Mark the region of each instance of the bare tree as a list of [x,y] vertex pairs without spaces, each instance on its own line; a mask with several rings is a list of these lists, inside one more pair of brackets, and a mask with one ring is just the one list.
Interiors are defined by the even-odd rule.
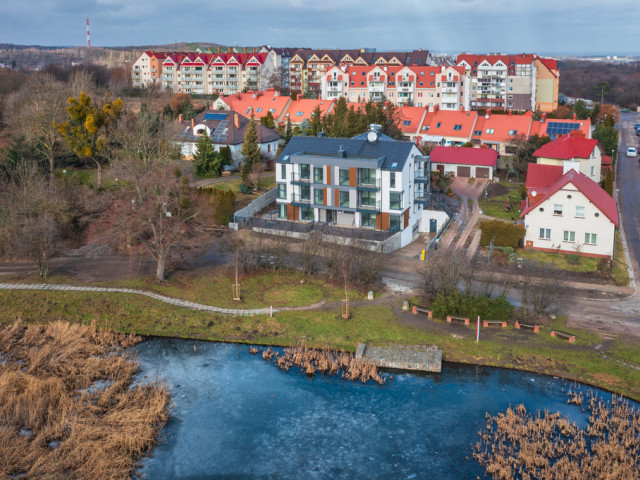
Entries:
[[528,261],[523,263],[518,272],[518,277],[520,281],[522,310],[523,317],[527,315],[527,309],[530,307],[537,316],[541,315],[557,303],[561,296],[560,290],[561,286],[559,278],[556,270],[547,268],[535,262]]
[[[422,279],[423,294],[426,301],[433,301],[439,294],[447,294],[457,291],[460,281],[464,278],[463,273],[468,271],[465,258],[453,249],[441,249],[431,253],[426,262],[418,267],[417,272]],[[472,275],[467,275],[468,288],[471,288]]]
[[48,275],[50,261],[59,255],[62,249],[61,234],[58,222],[46,214],[27,219],[26,223],[14,238],[13,251],[18,257],[28,259],[34,262],[37,266],[40,277],[43,283],[46,283]]

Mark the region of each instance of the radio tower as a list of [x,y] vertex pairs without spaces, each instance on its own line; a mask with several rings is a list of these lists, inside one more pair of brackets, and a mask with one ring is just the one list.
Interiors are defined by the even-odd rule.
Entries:
[[87,47],[91,47],[90,34],[89,19],[88,15],[86,19],[87,35]]

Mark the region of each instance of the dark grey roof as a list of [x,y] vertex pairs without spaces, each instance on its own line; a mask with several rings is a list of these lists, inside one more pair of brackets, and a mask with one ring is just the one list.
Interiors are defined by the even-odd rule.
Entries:
[[[388,136],[386,134],[380,133],[380,135],[378,139],[380,141],[398,141]],[[355,139],[359,139],[362,140],[362,139],[366,140],[369,132],[368,131],[358,135],[351,138]]]
[[398,171],[402,170],[414,145],[412,142],[396,141],[378,141],[370,144],[366,139],[294,136],[275,161],[281,164],[286,156],[304,154],[339,158],[338,152],[341,148],[346,151],[345,166],[348,166],[349,159],[377,159],[385,157],[380,169]]

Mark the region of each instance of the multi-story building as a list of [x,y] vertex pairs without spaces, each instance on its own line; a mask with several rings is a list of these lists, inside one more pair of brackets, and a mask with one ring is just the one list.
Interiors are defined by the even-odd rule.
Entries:
[[343,65],[331,67],[321,79],[321,96],[325,99],[335,99],[343,96],[350,102],[387,100],[399,106],[436,107],[446,110],[468,110],[470,105],[469,100],[469,80],[462,67],[439,67],[409,65],[411,66],[354,66]]
[[[471,109],[483,109],[490,108],[508,110],[536,110],[537,106],[546,111],[551,111],[552,107],[557,107],[557,93],[559,74],[555,60],[541,58],[534,54],[522,54],[514,55],[492,54],[486,55],[460,54],[457,59],[457,65],[464,67],[467,74],[471,79]],[[543,93],[538,93],[539,86],[544,89]]]
[[337,66],[379,66],[398,67],[411,65],[420,66],[432,65],[430,54],[428,50],[415,50],[411,52],[369,52],[362,50],[317,50],[303,49],[297,51],[289,63],[290,88],[292,92],[302,93],[308,91],[317,95],[321,94],[322,78],[330,67]]
[[160,84],[162,76],[162,64],[166,58],[167,54],[160,52],[144,51],[132,66],[132,85],[135,87],[140,87]]
[[277,205],[279,219],[301,222],[324,222],[331,225],[360,229],[386,231],[392,234],[399,233],[399,247],[409,244],[418,235],[423,208],[429,201],[429,171],[424,169],[429,157],[422,157],[415,144],[385,139],[381,134],[378,126],[372,126],[365,139],[359,138],[293,137],[276,161],[276,179],[278,187]]
[[[272,59],[273,67],[275,72],[282,76],[281,80],[282,84],[281,86],[283,91],[287,93],[290,92],[290,78],[289,74],[290,68],[290,60],[298,49],[294,48],[270,47],[268,46],[261,49],[259,53],[267,53]],[[276,85],[268,85],[272,87]]]

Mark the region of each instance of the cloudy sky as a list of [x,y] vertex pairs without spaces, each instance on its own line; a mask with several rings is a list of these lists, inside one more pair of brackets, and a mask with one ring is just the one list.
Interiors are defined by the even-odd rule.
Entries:
[[640,0],[397,0],[384,2],[377,0],[236,0],[223,2],[215,0],[18,0],[3,2],[0,15],[0,43],[76,46],[86,44],[85,18],[90,16],[92,45],[98,46],[156,45],[177,42],[213,42],[228,45],[308,46],[314,48],[375,48],[379,51],[421,48],[437,52],[534,52],[544,54],[640,54]]

